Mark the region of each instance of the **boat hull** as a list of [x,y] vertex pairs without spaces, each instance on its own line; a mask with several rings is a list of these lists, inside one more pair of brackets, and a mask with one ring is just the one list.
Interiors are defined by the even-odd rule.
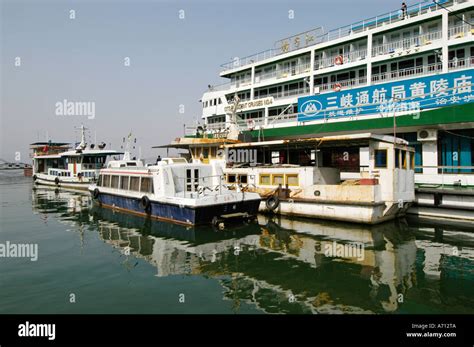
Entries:
[[101,192],[99,196],[94,201],[103,207],[106,207],[134,214],[166,221],[187,225],[196,225],[211,224],[215,217],[238,213],[246,214],[250,216],[255,216],[258,212],[260,203],[260,199],[254,200],[247,200],[227,203],[198,206],[186,206],[151,200],[148,212],[146,212],[140,204],[140,199],[133,197],[120,196]]
[[378,224],[404,215],[410,204],[405,204],[403,208],[392,204],[391,208],[387,209],[386,203],[355,203],[333,202],[299,201],[290,199],[280,200],[278,207],[274,210],[270,212],[264,200],[260,203],[259,211],[263,213],[273,213],[288,216],[341,221],[346,222],[369,224]]
[[77,179],[76,181],[72,180],[67,181],[61,180],[60,179],[58,183],[56,183],[53,177],[52,179],[41,177],[37,177],[34,181],[35,184],[39,185],[43,185],[53,187],[55,187],[59,189],[61,188],[74,189],[80,190],[87,191],[89,186],[92,182],[84,181],[80,181]]

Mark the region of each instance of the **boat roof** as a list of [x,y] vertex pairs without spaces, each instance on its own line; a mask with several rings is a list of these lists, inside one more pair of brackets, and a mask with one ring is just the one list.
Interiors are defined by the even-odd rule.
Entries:
[[152,148],[177,148],[186,149],[190,146],[196,146],[203,145],[201,146],[210,145],[221,145],[238,143],[238,140],[234,140],[223,138],[190,138],[184,137],[182,138],[177,138],[169,144],[164,145],[152,146]]
[[49,142],[39,142],[31,143],[30,146],[51,146],[59,147],[63,146],[70,145],[70,143],[62,142],[51,142],[47,141]]
[[371,140],[382,142],[393,143],[400,145],[408,145],[408,141],[388,135],[383,135],[368,133],[363,133],[359,134],[339,135],[299,139],[285,139],[268,141],[252,142],[229,144],[224,145],[223,147],[230,148],[256,147],[261,146],[272,146],[286,144],[302,144],[314,142],[320,146],[324,144],[333,145],[337,143],[346,145],[349,143],[359,144]]
[[78,152],[75,150],[62,152],[57,154],[51,155],[38,155],[34,157],[36,158],[49,159],[65,157],[71,157],[90,156],[113,155],[117,155],[124,154],[124,152],[112,150],[89,149],[85,149],[80,152]]

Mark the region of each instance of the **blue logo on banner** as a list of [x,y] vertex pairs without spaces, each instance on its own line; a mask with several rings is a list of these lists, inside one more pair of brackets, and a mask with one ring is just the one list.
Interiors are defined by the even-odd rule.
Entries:
[[433,108],[464,104],[474,101],[474,97],[472,85],[474,69],[398,81],[351,89],[298,98],[298,120],[303,122],[316,120],[379,114],[384,117],[384,113],[403,112],[407,114]]

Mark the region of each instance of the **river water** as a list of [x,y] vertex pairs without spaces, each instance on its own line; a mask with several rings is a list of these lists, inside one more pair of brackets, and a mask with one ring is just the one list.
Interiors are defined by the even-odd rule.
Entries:
[[257,222],[217,231],[210,227],[190,228],[146,219],[94,206],[88,194],[42,188],[32,189],[31,178],[2,173],[0,177],[0,244],[30,244],[38,246],[37,261],[24,257],[0,257],[0,313],[333,313],[400,314],[423,313],[474,313],[474,233],[468,226],[443,224],[406,219],[371,227],[341,223],[259,216]]

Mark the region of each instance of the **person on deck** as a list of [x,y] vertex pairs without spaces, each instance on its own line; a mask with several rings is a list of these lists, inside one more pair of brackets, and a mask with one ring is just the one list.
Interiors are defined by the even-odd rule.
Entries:
[[159,163],[162,159],[160,155],[158,155],[156,162],[157,165],[158,163],[158,161]]
[[404,19],[408,18],[407,15],[407,6],[405,2],[403,2],[402,5],[401,9],[402,11],[402,19]]

